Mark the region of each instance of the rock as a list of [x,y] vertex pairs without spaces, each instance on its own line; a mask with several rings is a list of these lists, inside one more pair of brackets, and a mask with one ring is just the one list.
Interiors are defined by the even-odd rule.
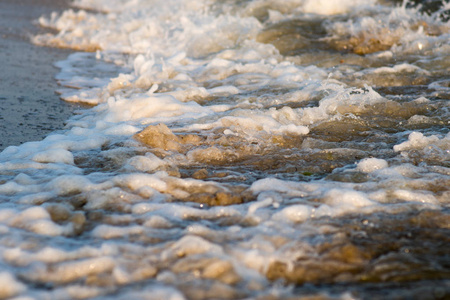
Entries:
[[162,123],[158,125],[150,125],[140,132],[134,135],[135,139],[153,148],[159,148],[163,149],[167,151],[180,151],[182,147],[181,146],[181,141],[166,125]]
[[210,206],[223,206],[236,204],[240,204],[245,202],[243,196],[229,192],[220,191],[215,193],[202,193],[192,194],[187,197],[183,201],[195,202],[197,203],[206,204]]
[[205,169],[200,169],[193,173],[192,177],[195,179],[206,179],[208,176],[209,175],[207,170]]

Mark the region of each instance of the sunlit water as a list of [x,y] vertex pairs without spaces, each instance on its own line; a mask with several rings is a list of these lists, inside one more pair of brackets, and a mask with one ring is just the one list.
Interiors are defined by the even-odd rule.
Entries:
[[39,19],[40,25],[56,29],[57,33],[34,37],[36,44],[81,50],[58,64],[62,99],[91,105],[70,119],[66,127],[43,140],[5,149],[0,156],[0,298],[37,299],[294,299],[444,299],[450,296],[450,41],[449,4],[438,1],[409,2],[364,0],[329,1],[313,0],[144,1],[76,0],[77,9]]

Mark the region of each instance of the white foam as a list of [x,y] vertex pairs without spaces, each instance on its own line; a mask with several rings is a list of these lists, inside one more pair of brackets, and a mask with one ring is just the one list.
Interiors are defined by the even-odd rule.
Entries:
[[55,236],[64,235],[72,233],[73,229],[71,223],[63,226],[57,224],[52,221],[48,212],[44,208],[37,206],[34,207],[31,207],[19,213],[15,212],[14,216],[10,216],[7,221],[10,226],[21,228],[33,232],[44,235]]
[[64,262],[56,265],[53,268],[49,269],[41,265],[36,265],[31,272],[25,276],[33,280],[48,281],[58,283],[63,283],[72,281],[89,275],[102,273],[113,269],[115,265],[114,260],[110,257],[100,257],[98,258],[86,259],[68,262]]
[[169,163],[159,158],[158,157],[151,153],[146,153],[145,156],[135,156],[129,159],[127,163],[137,171],[148,172],[156,171],[162,167],[169,165]]
[[272,218],[276,221],[283,221],[288,220],[295,223],[303,222],[304,221],[311,217],[312,213],[312,209],[310,206],[304,205],[291,205],[276,213]]
[[396,73],[411,72],[409,73],[415,72],[419,72],[427,75],[431,75],[428,71],[424,70],[417,66],[409,64],[404,63],[402,64],[396,65],[392,67],[383,67],[377,68],[372,72],[377,73]]
[[362,5],[368,6],[372,5],[377,1],[371,0],[348,0],[344,1],[336,0],[305,0],[302,5],[300,9],[302,12],[320,14],[327,15],[342,14],[347,12],[359,6],[364,6]]
[[43,151],[36,154],[32,157],[32,160],[41,163],[57,163],[74,164],[74,160],[73,155],[72,153],[64,149],[52,149],[44,151]]
[[170,221],[163,217],[162,216],[154,215],[155,216],[150,216],[145,222],[143,225],[147,227],[158,228],[171,228],[173,225]]
[[161,179],[165,177],[165,173],[160,173],[156,175],[144,174],[138,173],[133,174],[117,176],[114,180],[115,184],[119,186],[123,186],[128,188],[132,190],[136,190],[140,189],[144,187],[150,187],[156,190],[163,192],[167,191],[167,183]]
[[116,247],[112,245],[104,245],[98,249],[89,246],[85,246],[75,250],[69,251],[47,246],[36,252],[26,251],[20,248],[14,248],[6,249],[3,254],[4,260],[15,266],[27,267],[33,265],[39,265],[39,263],[54,264],[63,263],[69,261],[74,261],[85,258],[89,258],[102,257],[110,255],[116,255],[119,253]]
[[[432,99],[420,98],[407,103],[426,107],[426,111],[406,116],[404,126],[418,131],[391,133],[383,122],[383,110],[370,119],[371,109],[408,99],[408,95],[381,95],[366,83],[366,78],[427,77],[446,72],[442,58],[448,54],[448,25],[435,16],[424,16],[416,9],[389,6],[370,0],[323,1],[300,0],[216,1],[142,0],[78,0],[73,3],[89,11],[70,11],[39,19],[42,25],[57,29],[59,33],[37,36],[35,43],[96,51],[91,53],[76,53],[57,65],[63,70],[57,79],[63,86],[62,99],[96,105],[78,112],[63,129],[40,141],[9,147],[0,154],[0,264],[7,266],[1,275],[9,285],[4,295],[57,299],[91,297],[185,299],[178,288],[185,278],[199,287],[203,285],[201,262],[217,258],[230,263],[240,282],[233,286],[209,279],[208,288],[245,289],[249,296],[277,296],[277,285],[268,281],[266,275],[271,262],[280,261],[291,267],[302,258],[315,257],[315,246],[333,234],[341,235],[339,226],[315,226],[330,217],[339,224],[340,218],[377,212],[396,213],[440,208],[448,203],[448,192],[434,192],[435,185],[440,190],[449,173],[444,164],[448,161],[450,135],[437,132],[423,134],[419,132],[424,124],[443,125],[446,109],[436,110],[448,89],[445,79],[430,83],[428,87],[436,92]],[[282,55],[273,44],[258,42],[262,30],[309,21],[324,25],[328,35],[318,41],[322,44],[364,37],[361,42],[379,41],[388,45],[378,52],[361,56],[345,53],[325,55],[307,48],[294,50],[292,56]],[[200,138],[200,145],[185,144],[179,152],[145,146],[132,137],[148,125],[164,124],[177,136]],[[339,135],[316,133],[324,125],[340,124],[349,119],[362,126],[382,126],[372,129],[362,143],[346,140],[344,132]],[[227,206],[210,207],[204,203],[184,202],[196,196],[219,197],[219,192],[243,198],[244,203]],[[292,165],[293,172],[272,169],[279,160]],[[205,168],[208,174],[204,180],[190,178],[193,172]],[[179,273],[172,270],[181,263],[196,270]],[[380,134],[389,135],[385,143],[375,144]],[[49,292],[35,282],[57,286]],[[218,152],[223,159],[205,163]],[[289,297],[293,295],[290,288],[279,287]],[[152,285],[143,287],[138,282],[147,282],[151,277]],[[250,150],[239,157],[240,146]],[[229,154],[239,158],[228,164]],[[304,31],[292,39],[301,39]]]
[[110,239],[115,238],[132,235],[138,235],[143,234],[144,230],[145,229],[141,226],[130,226],[126,227],[120,226],[100,225],[93,230],[92,235],[95,237],[105,239]]
[[1,273],[0,271],[0,297],[6,299],[17,295],[27,290],[26,286],[15,278],[15,277],[12,273],[2,271]]
[[221,247],[212,243],[207,241],[200,237],[191,235],[187,235],[180,239],[180,240],[173,244],[166,250],[162,254],[162,258],[166,259],[170,258],[174,256],[181,256],[197,254],[205,253],[214,254],[221,254],[223,250]]
[[83,176],[77,175],[64,175],[51,180],[51,181],[46,184],[45,188],[52,191],[61,196],[71,194],[78,193],[87,190],[96,188],[97,185],[93,184],[89,179]]
[[[377,11],[371,11],[368,15],[358,16],[358,10],[354,11],[356,17],[344,22],[333,22],[329,24],[327,29],[331,35],[338,38],[348,36],[352,36],[358,38],[363,37],[360,43],[375,41],[383,45],[391,46],[389,50],[396,54],[410,54],[420,52],[434,51],[438,52],[442,52],[442,41],[449,38],[435,33],[440,31],[447,32],[449,31],[448,23],[443,22],[437,15],[432,15],[420,14],[417,7],[413,8],[406,8],[406,2],[401,6],[390,8],[382,8]],[[392,72],[399,67],[392,68],[384,68],[381,70]],[[425,24],[421,26],[417,30],[417,24]],[[415,69],[418,66],[411,66]],[[426,26],[428,30],[422,28]]]
[[424,136],[424,134],[420,132],[413,132],[408,135],[408,140],[400,144],[394,146],[394,151],[404,151],[416,149],[418,150],[423,149],[432,145],[441,146],[443,150],[450,150],[450,134],[447,134],[447,136],[441,139],[435,135],[428,136]]
[[334,206],[351,206],[352,208],[356,208],[374,205],[375,203],[369,200],[363,193],[355,191],[350,190],[332,189],[326,193],[325,199],[328,204]]
[[432,194],[428,193],[424,193],[411,191],[400,189],[393,191],[393,196],[401,200],[406,201],[411,201],[425,203],[434,204],[438,204],[438,202],[434,196]]
[[284,193],[291,196],[305,196],[307,191],[303,192],[300,190],[304,189],[310,189],[308,190],[314,189],[314,185],[309,185],[301,183],[292,182],[280,180],[273,178],[269,178],[263,179],[257,181],[250,186],[251,191],[255,194],[259,194],[265,191],[274,191]]
[[122,300],[131,299],[140,299],[157,300],[161,299],[174,300],[186,300],[182,293],[174,288],[166,286],[150,286],[140,291],[132,291],[124,293],[119,295],[118,299],[124,299]]
[[388,165],[387,161],[383,159],[371,158],[367,158],[362,160],[357,164],[356,170],[367,173],[369,173],[388,167]]
[[[99,287],[94,287],[84,286],[80,284],[73,284],[75,285],[70,285],[65,288],[60,288],[60,292],[61,294],[60,298],[85,299],[101,296],[106,293],[105,288]],[[58,289],[55,290],[58,291]]]
[[199,118],[212,112],[208,109],[201,106],[194,102],[184,103],[170,96],[159,95],[154,97],[137,97],[130,99],[125,99],[121,97],[111,98],[108,99],[108,107],[105,107],[105,114],[103,120],[107,122],[113,122],[115,123],[124,121],[144,119],[153,117],[152,121],[157,123],[160,119],[166,121],[174,120],[182,116],[186,118]]

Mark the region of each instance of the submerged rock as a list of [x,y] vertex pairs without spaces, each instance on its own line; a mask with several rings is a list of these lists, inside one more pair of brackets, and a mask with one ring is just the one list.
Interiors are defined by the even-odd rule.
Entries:
[[142,131],[134,135],[134,138],[143,143],[151,147],[156,148],[160,148],[165,150],[174,151],[181,151],[181,140],[175,135],[173,133],[166,125],[162,123],[158,125],[151,125],[147,127]]

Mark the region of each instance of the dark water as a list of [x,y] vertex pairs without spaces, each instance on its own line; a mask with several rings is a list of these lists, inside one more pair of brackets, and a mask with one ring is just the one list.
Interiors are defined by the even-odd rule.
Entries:
[[174,1],[107,3],[103,1],[79,1],[74,4],[89,10],[41,19],[42,24],[57,29],[60,33],[37,36],[35,43],[97,52],[74,54],[59,65],[63,71],[57,76],[66,89],[61,96],[67,100],[95,105],[69,120],[66,131],[53,134],[43,141],[10,148],[1,153],[0,220],[3,278],[11,288],[0,290],[0,295],[19,295],[45,299],[84,298],[183,299],[445,299],[450,297],[450,227],[449,41],[448,4],[435,1],[349,1],[321,3],[312,1],[254,1],[188,2]]

